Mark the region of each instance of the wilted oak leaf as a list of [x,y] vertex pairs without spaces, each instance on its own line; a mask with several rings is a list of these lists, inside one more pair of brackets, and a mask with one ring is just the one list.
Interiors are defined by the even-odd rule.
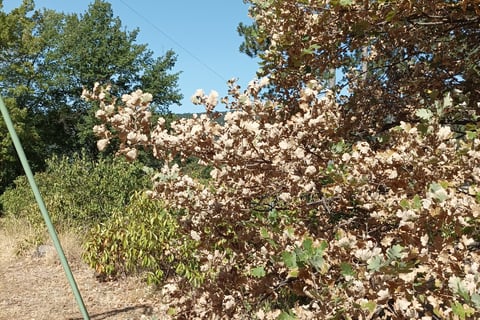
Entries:
[[109,139],[101,139],[97,141],[97,147],[99,151],[101,151],[105,150],[106,147],[109,143]]

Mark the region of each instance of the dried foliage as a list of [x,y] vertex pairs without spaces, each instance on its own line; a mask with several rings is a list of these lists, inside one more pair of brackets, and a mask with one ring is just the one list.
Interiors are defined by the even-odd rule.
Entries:
[[[338,67],[327,51],[317,52],[314,59],[301,51],[312,44],[341,47],[342,42],[355,43],[365,38],[378,40],[369,42],[370,50],[381,56],[403,43],[422,52],[426,42],[444,44],[434,36],[426,39],[420,31],[432,25],[442,31],[443,25],[427,19],[457,19],[467,23],[463,31],[470,40],[478,36],[478,12],[473,1],[448,2],[398,1],[373,1],[367,9],[350,1],[251,1],[253,14],[259,27],[271,37],[271,47],[264,55],[266,77],[251,82],[244,92],[231,80],[229,95],[221,100],[229,110],[222,125],[215,121],[218,93],[197,91],[192,98],[193,103],[205,106],[206,114],[174,122],[167,129],[162,118],[152,125],[149,110],[151,96],[139,90],[117,101],[106,99],[109,90],[97,86],[90,92],[85,90],[84,97],[101,102],[96,116],[103,122],[94,129],[99,138],[98,147],[102,150],[114,137],[120,140],[119,154],[133,161],[142,147],[165,161],[164,167],[154,176],[151,197],[160,199],[170,207],[185,210],[186,214],[178,218],[180,225],[198,244],[197,258],[206,276],[202,286],[183,296],[176,304],[178,318],[246,317],[266,319],[295,317],[301,319],[415,319],[474,318],[480,316],[479,224],[480,206],[480,131],[475,124],[479,100],[474,91],[467,91],[467,66],[459,62],[451,67],[455,76],[462,77],[461,85],[449,87],[445,78],[433,76],[444,71],[425,69],[420,74],[432,73],[433,78],[425,78],[409,71],[411,83],[406,76],[395,81],[391,75],[377,81],[373,73],[363,82],[351,80],[349,86],[355,89],[347,104],[333,92],[325,89],[313,74],[297,72],[288,68],[278,75],[287,62],[296,59],[300,67],[317,63],[316,68]],[[185,174],[173,160],[192,158],[212,168],[210,181],[200,181]],[[385,101],[390,101],[407,116],[381,131],[371,112],[397,116]],[[462,127],[462,134],[455,133],[457,123],[446,123],[447,110],[456,110],[463,115],[469,115],[472,125]],[[368,25],[368,37],[345,35],[345,30],[364,20]],[[437,97],[425,98],[423,89],[439,91]],[[467,28],[470,20],[477,21],[476,33]],[[401,29],[402,22],[411,21],[412,30]],[[271,95],[272,88],[291,95]],[[393,27],[397,38],[386,38]],[[454,94],[465,97],[463,101],[455,101]],[[416,16],[423,9],[427,20]],[[471,75],[473,83],[478,83],[478,75]]]
[[[252,5],[251,14],[254,18],[256,39],[260,43],[269,42],[268,50],[261,51],[259,55],[262,60],[262,74],[267,75],[276,86],[274,91],[288,101],[297,100],[299,90],[311,79],[326,78],[327,82],[334,82],[336,91],[342,95],[343,112],[351,116],[344,119],[348,122],[347,130],[359,133],[381,131],[396,125],[401,121],[414,121],[410,111],[422,105],[433,107],[435,101],[454,89],[459,93],[455,97],[458,103],[478,112],[477,102],[480,98],[480,54],[479,47],[480,2],[476,0],[450,1],[440,0],[364,1],[347,0],[259,1],[249,0]],[[444,122],[455,120],[461,122],[468,118],[467,109],[451,107],[440,118]],[[343,72],[335,80],[335,70]],[[356,119],[360,113],[361,121]]]

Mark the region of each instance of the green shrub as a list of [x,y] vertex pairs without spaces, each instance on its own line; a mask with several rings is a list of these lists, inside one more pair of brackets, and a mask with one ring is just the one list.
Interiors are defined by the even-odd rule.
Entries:
[[[60,159],[55,157],[47,161],[47,171],[35,174],[35,179],[50,215],[57,228],[67,228],[72,227],[86,229],[107,219],[112,212],[122,210],[128,202],[134,190],[146,188],[149,180],[140,165],[133,165],[121,159],[106,158],[95,161],[89,159],[84,155],[77,155],[69,158],[65,157]],[[16,179],[14,188],[8,190],[0,196],[0,203],[6,216],[18,218],[25,218],[32,226],[43,227],[43,221],[32,191],[26,177],[22,176]]]
[[211,179],[210,173],[213,167],[199,164],[199,159],[194,157],[190,157],[184,162],[179,161],[179,165],[182,169],[183,174],[187,175],[202,182],[202,183],[207,184],[207,181]]
[[129,204],[124,211],[115,211],[105,223],[94,226],[88,235],[84,247],[84,259],[90,266],[96,270],[98,276],[103,279],[111,279],[123,274],[141,273],[146,275],[147,282],[156,284],[170,274],[176,273],[183,276],[193,284],[198,285],[203,281],[203,277],[199,270],[199,265],[195,257],[196,243],[189,235],[182,232],[178,219],[179,216],[177,212],[166,210],[162,202],[150,199],[139,192],[133,196]]

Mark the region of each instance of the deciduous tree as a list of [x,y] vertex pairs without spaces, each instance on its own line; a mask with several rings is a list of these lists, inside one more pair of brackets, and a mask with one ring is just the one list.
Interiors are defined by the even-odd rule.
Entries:
[[[262,73],[268,76],[286,100],[295,99],[296,93],[312,79],[318,80],[335,69],[342,71],[343,79],[337,79],[337,89],[341,94],[340,101],[346,113],[350,113],[354,120],[346,119],[353,132],[377,132],[397,124],[402,120],[411,120],[417,108],[427,107],[436,112],[433,101],[449,92],[460,107],[441,111],[441,122],[458,124],[474,122],[479,110],[477,103],[480,93],[478,86],[480,75],[480,54],[478,50],[479,1],[352,1],[246,1],[252,4],[250,12],[255,21],[252,27],[241,26],[245,37],[244,48],[255,48],[252,52],[262,57]],[[361,123],[355,117],[359,112],[358,108],[363,108]]]
[[[177,56],[170,50],[158,57],[144,44],[135,43],[139,30],[128,31],[123,27],[120,19],[114,15],[111,5],[105,1],[97,0],[91,3],[84,14],[66,14],[48,10],[35,9],[34,2],[25,0],[22,6],[8,13],[0,12],[2,53],[0,57],[0,84],[2,97],[8,98],[9,109],[18,108],[26,111],[25,119],[28,123],[27,127],[35,128],[39,139],[26,141],[25,145],[29,153],[29,157],[35,168],[41,168],[44,159],[53,154],[71,154],[84,148],[94,153],[94,138],[91,129],[95,122],[91,104],[80,99],[82,87],[92,87],[96,80],[112,86],[112,94],[118,96],[141,87],[155,94],[151,107],[153,112],[160,113],[168,112],[168,106],[179,102],[182,96],[177,87],[179,73],[173,71]],[[7,164],[2,163],[2,170]]]

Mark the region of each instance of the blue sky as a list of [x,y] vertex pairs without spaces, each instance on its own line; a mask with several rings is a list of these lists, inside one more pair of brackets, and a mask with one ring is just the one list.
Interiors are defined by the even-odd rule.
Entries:
[[[202,88],[208,94],[212,89],[217,90],[221,96],[226,95],[227,90],[226,81],[234,77],[239,79],[239,83],[243,88],[255,75],[258,65],[256,61],[239,52],[238,48],[242,41],[241,37],[237,33],[236,28],[239,22],[250,23],[248,15],[248,6],[244,4],[242,0],[206,0],[202,1],[190,0],[110,0],[115,15],[119,16],[128,31],[138,27],[140,31],[137,42],[146,44],[157,56],[162,55],[169,49],[173,49],[178,55],[178,59],[175,71],[181,71],[179,82],[179,87],[183,95],[182,106],[171,106],[170,110],[175,113],[194,112],[202,112],[203,108],[193,105],[190,101],[190,97],[197,89]],[[69,13],[82,13],[86,11],[91,1],[41,0],[35,0],[36,8],[46,8]],[[21,0],[3,0],[4,10],[8,11],[20,5]]]

